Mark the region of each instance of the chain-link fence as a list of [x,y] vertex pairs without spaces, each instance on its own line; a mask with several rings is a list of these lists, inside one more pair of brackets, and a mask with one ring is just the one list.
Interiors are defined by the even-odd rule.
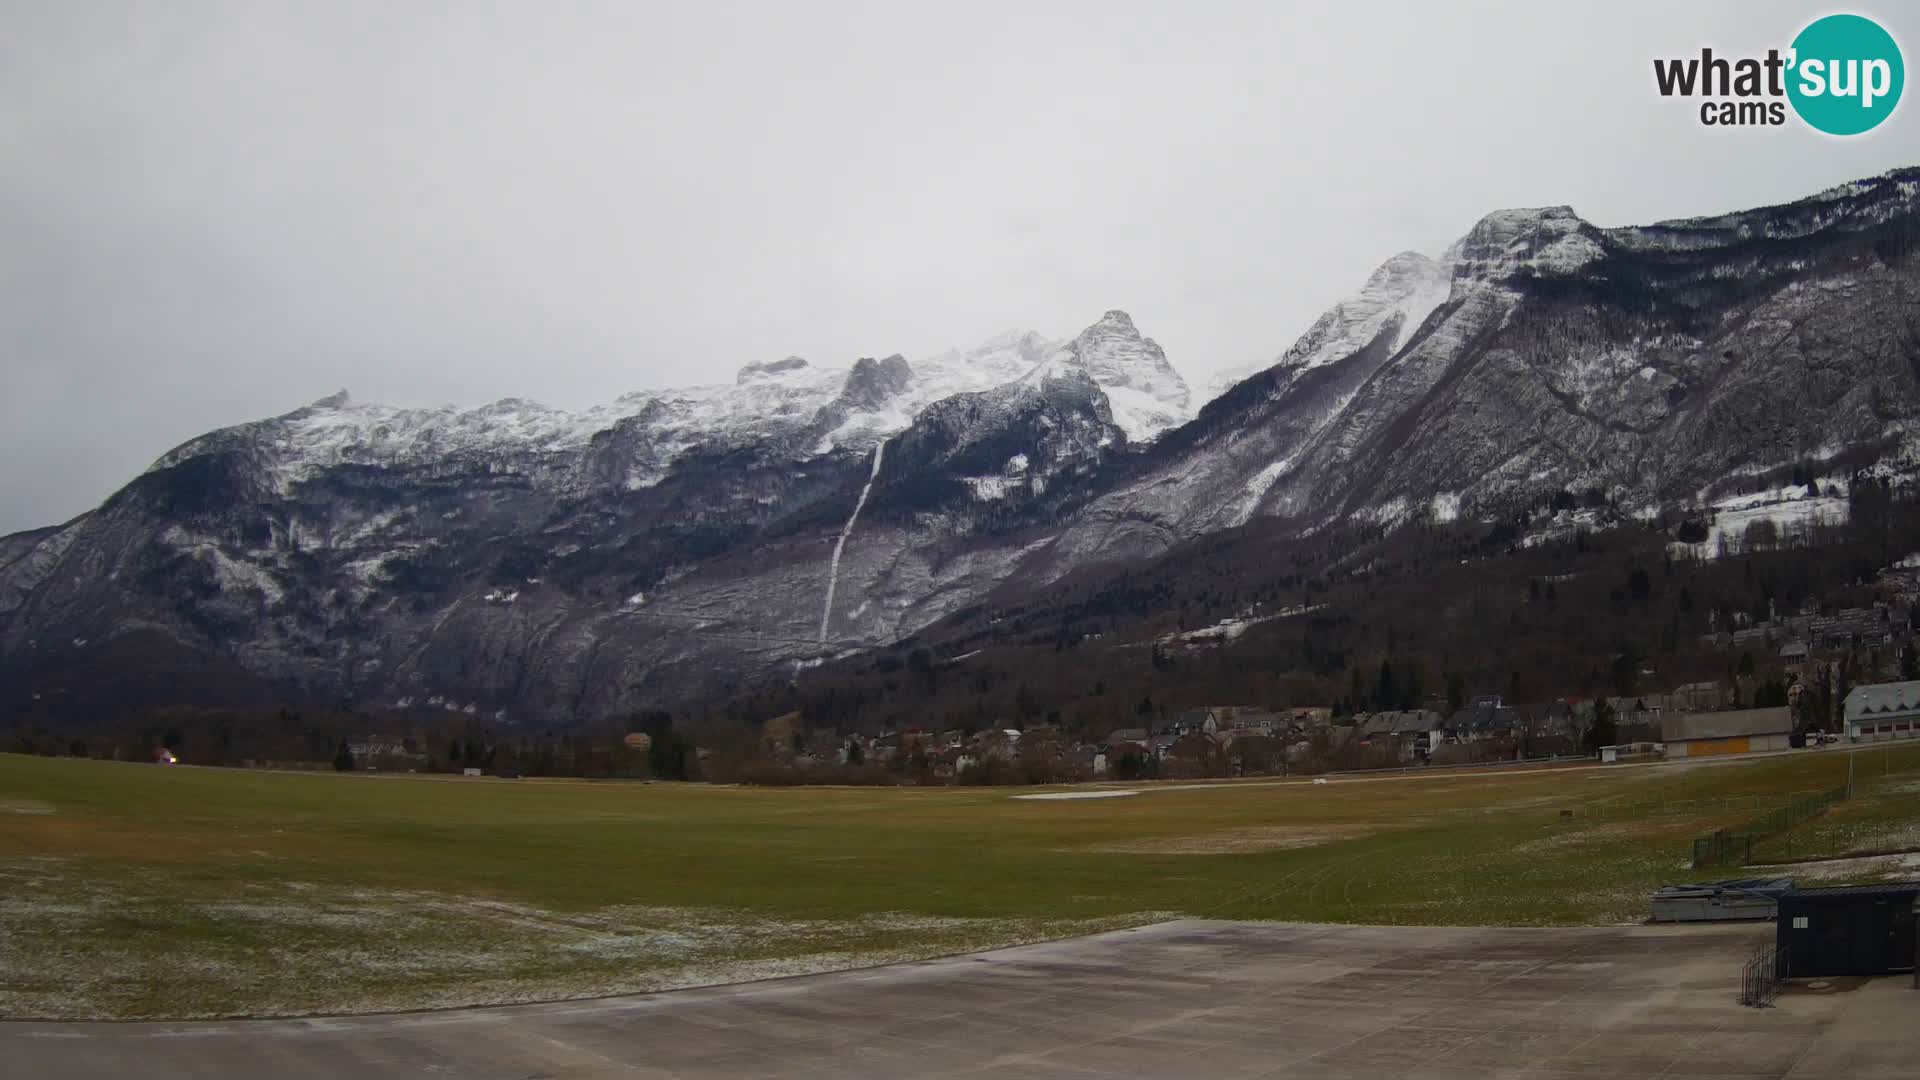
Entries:
[[1612,820],[1629,820],[1666,817],[1717,817],[1740,813],[1758,813],[1774,805],[1778,796],[1746,795],[1705,798],[1668,799],[1589,803],[1564,811],[1562,817],[1607,821]]
[[1842,786],[1824,791],[1794,797],[1785,804],[1736,830],[1723,829],[1694,839],[1692,845],[1694,867],[1745,865],[1752,861],[1754,843],[1788,832],[1799,824],[1822,814],[1833,805],[1848,798],[1849,788]]
[[1735,833],[1723,829],[1701,837],[1696,837],[1692,842],[1692,866],[1696,868],[1718,866],[1742,866],[1752,861],[1752,836],[1746,833]]

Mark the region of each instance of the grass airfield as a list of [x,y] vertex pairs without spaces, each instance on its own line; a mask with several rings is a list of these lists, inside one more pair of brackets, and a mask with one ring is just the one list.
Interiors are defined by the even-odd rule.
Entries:
[[[1646,894],[1660,884],[1745,872],[1687,869],[1690,837],[1751,819],[1754,807],[1846,782],[1849,754],[1821,750],[1707,764],[1472,771],[1309,782],[1137,785],[1127,798],[1016,800],[1030,789],[755,788],[253,772],[0,755],[0,1017],[130,1019],[387,1011],[628,993],[878,964],[1043,940],[1177,917],[1474,926],[1610,925],[1644,919]],[[1920,826],[1920,746],[1855,754],[1860,795],[1844,813],[1898,839]]]

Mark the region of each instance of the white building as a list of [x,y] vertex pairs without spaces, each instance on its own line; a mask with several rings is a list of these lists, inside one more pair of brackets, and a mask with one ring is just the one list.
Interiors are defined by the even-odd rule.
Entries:
[[1844,700],[1844,735],[1850,741],[1876,741],[1920,736],[1920,681],[1906,681],[1854,687]]

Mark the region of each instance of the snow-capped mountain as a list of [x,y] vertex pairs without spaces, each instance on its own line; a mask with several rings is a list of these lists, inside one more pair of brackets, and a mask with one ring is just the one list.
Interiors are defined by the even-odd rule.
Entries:
[[1189,537],[1265,515],[1296,520],[1303,529],[1352,515],[1382,521],[1492,515],[1560,489],[1598,489],[1631,508],[1705,496],[1730,478],[1859,450],[1905,462],[1920,460],[1920,336],[1918,170],[1902,170],[1785,206],[1638,228],[1600,230],[1563,206],[1488,214],[1436,261],[1401,254],[1382,266],[1353,297],[1334,306],[1269,369],[1234,386],[1149,450],[1135,473],[1092,501],[1056,543],[1061,565],[1093,555],[1147,556]]
[[51,642],[103,643],[139,631],[223,653],[304,693],[519,709],[577,718],[646,687],[677,686],[676,666],[724,679],[772,659],[814,656],[821,647],[876,641],[948,609],[1005,575],[973,536],[1001,536],[1084,495],[1087,476],[1190,415],[1186,385],[1124,313],[1113,312],[1067,343],[1012,331],[978,346],[911,361],[898,355],[830,368],[796,357],[746,364],[730,384],[629,394],[608,405],[573,414],[515,398],[475,409],[401,409],[331,396],[284,415],[207,434],[169,452],[100,508],[60,528],[6,538],[0,577],[0,656],[16,671],[70,651]]
[[169,672],[200,662],[259,680],[263,693],[373,708],[449,708],[511,721],[574,722],[645,703],[717,695],[841,651],[895,641],[1000,589],[1029,589],[1087,564],[1151,557],[1186,539],[1267,517],[1303,534],[1339,520],[1487,519],[1562,490],[1599,490],[1629,509],[1716,499],[1731,482],[1799,461],[1873,460],[1908,469],[1920,451],[1920,170],[1901,170],[1781,206],[1635,228],[1599,229],[1564,207],[1493,212],[1440,255],[1396,254],[1260,371],[1200,407],[1158,346],[1115,311],[1066,342],[1010,332],[971,350],[825,366],[795,357],[749,364],[724,385],[638,393],[578,414],[511,399],[475,410],[397,409],[330,398],[279,417],[214,432],[170,452],[92,512],[60,527],[0,538],[0,687],[14,703],[120,679],[130,700],[171,703],[180,683],[123,678],[128,655],[165,656]]
[[1028,331],[1008,331],[969,351],[954,350],[911,363],[899,355],[860,359],[849,367],[822,367],[797,356],[745,364],[731,383],[632,393],[584,412],[568,412],[523,399],[507,399],[476,408],[403,408],[355,402],[343,391],[279,417],[209,433],[163,455],[148,471],[160,470],[231,447],[243,447],[266,467],[264,478],[280,494],[290,485],[342,466],[408,467],[482,460],[533,470],[541,480],[574,492],[599,480],[571,468],[610,432],[624,432],[622,485],[635,491],[659,483],[682,454],[721,447],[774,448],[799,461],[843,451],[861,452],[909,427],[918,412],[937,401],[1026,381],[1031,386],[1067,370],[1083,372],[1108,396],[1119,427],[1138,443],[1190,418],[1188,387],[1152,340],[1141,338],[1125,312],[1112,311],[1074,340],[1062,344]]

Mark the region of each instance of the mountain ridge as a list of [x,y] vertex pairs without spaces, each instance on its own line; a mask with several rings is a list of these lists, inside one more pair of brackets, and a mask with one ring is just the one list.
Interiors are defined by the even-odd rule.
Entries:
[[820,368],[798,357],[745,365],[727,385],[636,393],[579,414],[510,398],[471,410],[405,410],[332,396],[272,418],[210,432],[169,451],[98,508],[61,526],[0,539],[0,674],[17,701],[47,666],[134,631],[159,634],[302,695],[378,708],[433,699],[507,722],[575,722],[648,701],[710,699],[833,655],[896,641],[1000,589],[1034,587],[1088,565],[1151,558],[1186,540],[1264,520],[1303,538],[1339,522],[1496,521],[1559,490],[1596,491],[1631,514],[1696,504],[1744,476],[1800,460],[1867,454],[1901,477],[1920,459],[1920,170],[1907,168],[1774,207],[1607,230],[1560,206],[1493,212],[1437,257],[1394,254],[1265,367],[1200,406],[1161,348],[1116,310],[1064,343],[1021,330],[932,357],[863,358],[846,368]]

